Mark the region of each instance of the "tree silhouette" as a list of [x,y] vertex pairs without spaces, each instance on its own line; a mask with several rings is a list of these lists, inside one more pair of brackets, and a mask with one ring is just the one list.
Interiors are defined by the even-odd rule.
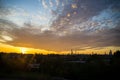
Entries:
[[116,57],[120,57],[120,51],[118,49],[115,53],[114,51],[114,56]]

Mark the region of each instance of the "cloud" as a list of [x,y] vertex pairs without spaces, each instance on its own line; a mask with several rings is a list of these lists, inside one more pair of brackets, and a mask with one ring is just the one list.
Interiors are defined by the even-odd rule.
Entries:
[[[60,13],[57,19],[56,17],[56,21],[55,19],[52,25],[52,29],[53,27],[54,29],[60,31],[58,30],[66,29],[66,27],[74,27],[74,25],[82,23],[87,21],[91,18],[95,16],[100,14],[101,12],[102,11],[110,7],[111,6],[113,6],[119,3],[119,1],[115,0],[116,1],[108,0],[102,0],[98,1],[94,0],[84,0],[86,1],[82,0],[75,0],[70,3],[64,6],[64,10],[63,10],[61,15]],[[63,20],[64,24],[62,25],[61,25]]]
[[48,8],[48,6],[45,0],[42,0],[42,4],[44,8]]
[[[43,48],[41,49],[53,50],[57,51],[66,50],[70,50],[72,48],[76,48],[76,45],[80,50],[80,48],[89,47],[100,47],[115,46],[120,46],[119,40],[120,36],[119,33],[120,31],[117,28],[111,29],[98,32],[94,34],[89,34],[85,32],[84,33],[82,32],[74,32],[74,33],[62,36],[59,36],[54,33],[56,32],[48,31],[47,31],[38,35],[35,35],[31,34],[31,36],[28,32],[27,34],[25,33],[18,36],[25,35],[20,38],[24,39],[21,41],[18,37],[18,44],[19,42],[23,43],[23,44],[18,46],[22,46],[24,44],[30,44],[32,45],[30,46],[26,46],[28,47]],[[16,45],[16,44],[17,43],[13,44]]]
[[55,0],[56,2],[57,7],[59,4],[59,0]]
[[[119,39],[120,41],[120,26],[116,26],[115,28],[102,30],[103,31],[99,31],[95,33],[91,33],[91,34],[89,33],[77,31],[76,33],[76,31],[70,34],[64,35],[65,36],[60,36],[55,33],[56,32],[51,30],[47,30],[43,32],[42,32],[39,30],[33,28],[35,27],[29,24],[27,24],[25,25],[30,27],[26,28],[28,27],[17,28],[17,26],[11,22],[3,21],[2,24],[3,22],[2,26],[0,26],[1,29],[0,30],[5,32],[10,35],[14,36],[14,37],[13,41],[11,41],[5,42],[5,43],[16,46],[26,47],[30,47],[34,48],[50,50],[59,51],[70,50],[71,48],[75,49],[74,48],[82,49],[87,47],[94,48],[100,47],[115,46],[120,46]],[[34,31],[39,32],[39,34],[35,34],[32,32],[36,32]],[[12,29],[10,29],[9,31],[8,26]],[[6,26],[7,26],[7,27],[4,27],[4,30],[3,27],[4,26]],[[1,30],[2,28],[3,30]]]
[[[7,19],[0,19],[0,40],[1,44],[3,41],[4,43],[16,46],[26,47],[42,49],[58,51],[71,50],[69,49],[76,48],[82,50],[88,49],[101,47],[116,46],[120,46],[120,41],[119,43],[120,37],[120,28],[119,23],[120,19],[119,10],[117,6],[119,6],[120,5],[115,6],[118,2],[117,0],[113,1],[114,0],[100,0],[96,2],[96,0],[75,0],[71,2],[69,2],[69,4],[67,0],[67,4],[65,3],[64,2],[64,7],[62,7],[63,9],[61,13],[58,13],[60,9],[61,8],[57,8],[57,9],[52,11],[53,14],[57,16],[52,23],[49,29],[44,29],[48,27],[49,26],[43,25],[45,26],[36,25],[32,23],[23,23],[25,24],[21,27],[20,27],[13,22]],[[45,16],[42,17],[38,15],[32,16],[38,20],[34,20],[34,21],[38,21],[41,19],[46,19]],[[46,1],[42,1],[44,6],[48,7]],[[59,0],[56,0],[56,5],[60,5],[61,4]],[[7,36],[9,36],[7,38],[3,37],[1,37],[6,35]],[[2,11],[2,13],[6,13],[6,11]]]
[[0,19],[0,42],[9,42],[14,40],[15,36],[12,34],[14,34],[13,30],[14,31],[15,29],[16,31],[18,26],[10,21],[2,19]]
[[49,3],[50,7],[53,7],[54,5],[52,1],[54,0],[49,0]]
[[3,2],[4,1],[0,0],[0,17],[4,15],[7,15],[9,12],[7,8],[5,8],[4,4],[3,6]]
[[15,6],[1,6],[0,9],[0,19],[4,19],[8,21],[12,21],[11,22],[16,24],[17,25],[22,26],[25,21],[27,20],[30,15],[25,9]]
[[10,36],[4,35],[0,36],[5,40],[8,41],[12,41],[13,40]]

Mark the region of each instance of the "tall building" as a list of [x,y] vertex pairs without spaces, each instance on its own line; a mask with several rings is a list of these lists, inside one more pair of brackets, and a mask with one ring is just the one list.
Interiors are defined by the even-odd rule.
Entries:
[[109,55],[112,55],[112,50],[110,50],[109,53]]

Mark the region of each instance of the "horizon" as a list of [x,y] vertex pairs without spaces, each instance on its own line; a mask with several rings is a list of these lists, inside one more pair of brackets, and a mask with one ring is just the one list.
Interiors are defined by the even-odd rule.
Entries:
[[28,49],[22,48],[25,50],[21,50],[21,48],[19,52],[11,51],[12,52],[8,51],[9,52],[4,51],[0,51],[0,53],[2,53],[6,54],[4,53],[9,54],[20,54],[25,55],[29,54],[27,55],[31,54],[35,55],[33,54],[44,55],[96,55],[94,54],[99,55],[113,55],[116,51],[120,51],[119,49],[114,51],[111,50],[107,51],[103,52],[105,53],[92,52],[84,53],[77,51],[71,49],[70,51],[66,52],[58,52],[60,53],[54,52],[49,52],[51,51],[45,52],[38,52],[40,51],[34,52],[35,51],[31,52],[33,51],[28,51]]

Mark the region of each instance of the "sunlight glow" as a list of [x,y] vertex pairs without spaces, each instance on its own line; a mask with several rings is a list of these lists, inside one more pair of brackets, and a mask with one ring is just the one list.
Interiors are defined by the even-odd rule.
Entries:
[[25,48],[20,48],[22,54],[23,54],[27,53],[27,49]]
[[[70,50],[66,51],[60,51],[56,52],[58,51],[53,51],[42,49],[31,48],[25,47],[17,47],[10,45],[8,45],[4,43],[0,43],[0,52],[13,53],[29,54],[67,54],[71,53]],[[106,54],[104,53],[108,54],[111,49],[113,53],[114,51],[115,53],[115,51],[120,49],[120,47],[118,47],[110,46],[110,47],[96,48],[87,49],[83,50],[76,50],[78,51],[74,50],[74,54],[89,54],[93,53],[102,54]]]

